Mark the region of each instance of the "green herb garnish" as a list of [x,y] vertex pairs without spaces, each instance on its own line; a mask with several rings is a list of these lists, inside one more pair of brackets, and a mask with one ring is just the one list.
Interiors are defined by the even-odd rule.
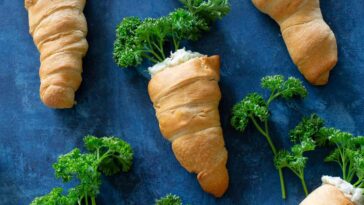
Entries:
[[[142,20],[137,17],[130,17],[124,18],[122,22],[117,26],[116,33],[116,39],[114,45],[114,50],[113,55],[116,63],[121,67],[135,67],[142,63],[143,59],[147,59],[154,63],[162,62],[167,57],[168,51],[172,50],[177,51],[180,47],[182,40],[196,40],[200,37],[202,33],[209,30],[209,26],[212,22],[225,16],[230,10],[230,6],[227,0],[180,0],[186,7],[177,9],[166,16],[158,18],[147,18]],[[167,44],[174,48],[166,49]]]
[[183,205],[182,200],[179,196],[171,194],[169,194],[161,198],[156,200],[155,203],[155,205]]
[[[266,89],[270,91],[270,95],[267,100],[261,95],[257,93],[250,94],[241,101],[234,106],[232,112],[231,125],[237,130],[243,132],[250,121],[251,121],[258,131],[266,138],[274,156],[275,157],[279,154],[271,138],[269,130],[269,116],[270,118],[269,106],[273,101],[279,98],[287,100],[291,99],[295,97],[299,97],[303,98],[307,95],[307,91],[302,84],[302,82],[295,78],[291,77],[287,79],[280,75],[276,75],[272,76],[269,76],[262,78],[261,87]],[[285,199],[286,195],[284,179],[282,172],[282,167],[277,167],[280,178],[280,181],[282,194],[282,198]]]
[[306,196],[308,195],[308,191],[305,179],[304,171],[308,158],[304,156],[304,152],[313,151],[317,145],[314,139],[317,135],[320,130],[324,125],[324,121],[314,113],[309,117],[304,118],[294,129],[290,131],[290,138],[292,142],[297,144],[292,146],[290,151],[282,150],[278,152],[274,159],[274,162],[277,169],[287,168],[291,170],[300,180]]
[[44,196],[35,198],[31,204],[32,205],[76,205],[87,204],[96,205],[96,196],[100,193],[101,179],[101,175],[104,174],[108,176],[122,172],[126,172],[130,170],[133,158],[133,152],[131,146],[124,141],[115,137],[107,137],[97,138],[93,136],[85,136],[84,142],[89,153],[83,153],[77,148],[66,154],[59,157],[58,162],[53,165],[56,177],[62,179],[65,183],[77,178],[79,185],[68,190],[68,192],[65,196],[62,188],[55,188],[48,194]]
[[360,188],[364,188],[364,137],[360,136],[355,136],[350,133],[341,131],[341,130],[334,128],[325,128],[320,129],[319,135],[321,144],[328,143],[336,147],[330,155],[326,157],[325,162],[333,162],[337,163],[340,167],[342,171],[342,178],[346,181],[353,184],[356,187]]

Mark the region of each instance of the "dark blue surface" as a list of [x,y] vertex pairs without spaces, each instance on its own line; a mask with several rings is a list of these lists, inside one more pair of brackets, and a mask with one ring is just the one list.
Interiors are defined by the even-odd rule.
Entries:
[[[63,185],[55,177],[51,166],[59,155],[69,152],[73,147],[82,147],[82,137],[87,134],[118,136],[130,142],[135,152],[134,166],[130,173],[104,179],[101,194],[97,199],[99,205],[142,205],[153,204],[154,199],[171,192],[182,196],[184,201],[196,205],[230,204],[253,205],[296,205],[304,197],[299,180],[289,172],[285,172],[288,198],[284,203],[281,199],[278,175],[273,167],[270,151],[265,141],[254,129],[250,128],[243,135],[234,131],[229,124],[230,108],[250,91],[260,91],[259,84],[260,78],[269,74],[281,74],[302,78],[290,60],[277,25],[269,17],[258,12],[248,0],[231,0],[232,12],[221,21],[200,41],[193,44],[188,48],[208,54],[220,54],[222,58],[221,79],[221,86],[223,97],[220,108],[226,144],[229,154],[228,166],[231,179],[229,189],[222,199],[215,199],[201,190],[194,175],[187,173],[175,159],[169,143],[162,138],[146,88],[148,81],[135,70],[121,70],[113,63],[112,54],[115,26],[124,17],[134,15],[142,17],[155,17],[164,15],[181,4],[176,0],[102,0],[88,1],[85,11],[89,28],[88,38],[90,49],[84,61],[84,81],[77,95],[78,106],[70,110],[51,110],[42,105],[39,99],[39,79],[38,75],[39,55],[28,32],[28,18],[22,0],[0,0],[0,205],[20,205],[29,204],[34,197],[48,193],[53,187]],[[303,115],[316,112],[327,120],[328,125],[338,127],[356,134],[364,134],[364,91],[363,87],[364,71],[364,0],[341,1],[333,0],[324,0],[321,4],[325,19],[334,31],[338,40],[339,52],[339,62],[332,74],[329,85],[322,87],[313,87],[304,82],[310,92],[306,100],[294,102],[280,102],[272,105],[273,115],[271,125],[275,135],[274,140],[280,147],[289,145],[286,133],[289,129],[293,128]],[[325,174],[338,174],[338,167],[325,164],[321,161],[328,150],[322,150],[312,153],[306,175],[310,191],[320,184],[320,175]]]

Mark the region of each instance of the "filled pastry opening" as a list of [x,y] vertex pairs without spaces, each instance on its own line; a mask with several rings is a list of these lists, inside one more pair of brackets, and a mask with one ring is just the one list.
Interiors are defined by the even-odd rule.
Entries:
[[171,53],[170,57],[167,58],[163,61],[154,65],[154,66],[148,68],[148,70],[151,76],[152,76],[170,67],[176,66],[180,64],[184,63],[192,59],[207,56],[197,52],[193,52],[184,48],[181,49],[174,51],[176,52]]
[[363,193],[364,195],[364,189],[359,188],[355,188],[353,185],[348,182],[347,182],[339,177],[325,176],[324,175],[321,179],[324,185],[325,184],[329,184],[334,186],[340,190],[343,194],[355,204],[357,205],[361,205],[364,204],[364,198]]

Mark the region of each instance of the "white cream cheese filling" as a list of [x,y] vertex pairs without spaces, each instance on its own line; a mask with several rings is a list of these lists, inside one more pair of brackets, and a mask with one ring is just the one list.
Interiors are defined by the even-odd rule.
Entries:
[[347,182],[339,177],[323,176],[321,179],[324,185],[325,184],[329,184],[334,186],[340,190],[343,194],[355,204],[358,205],[363,205],[364,203],[364,198],[363,193],[364,195],[364,189],[359,188],[355,188],[353,185],[348,182]]
[[171,51],[171,55],[163,61],[154,65],[154,66],[148,68],[148,70],[151,75],[152,76],[159,72],[164,70],[169,67],[176,66],[195,58],[206,56],[197,52],[193,52],[188,50],[184,50],[186,49],[184,48],[178,50],[173,53]]

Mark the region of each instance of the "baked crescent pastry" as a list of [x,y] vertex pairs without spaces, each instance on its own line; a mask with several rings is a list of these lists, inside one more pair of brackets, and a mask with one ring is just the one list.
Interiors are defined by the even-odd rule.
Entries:
[[40,53],[40,58],[41,64],[39,72],[41,81],[40,90],[40,97],[44,104],[52,108],[71,108],[75,103],[75,93],[78,89],[81,83],[82,79],[81,75],[82,71],[82,59],[85,55],[88,49],[88,44],[86,40],[87,31],[87,25],[83,10],[87,0],[25,0],[25,6],[28,11],[30,32],[37,47]]
[[333,32],[324,20],[321,12],[319,0],[252,0],[253,4],[262,12],[267,14],[275,20],[280,26],[281,32],[293,62],[295,63],[299,70],[309,82],[315,85],[325,85],[328,81],[330,72],[336,64],[338,59],[338,55],[336,39]]
[[348,199],[339,189],[332,185],[326,184],[324,184],[311,193],[304,201],[299,204],[302,205],[356,205]]
[[154,106],[159,123],[160,130],[165,138],[171,142],[173,151],[177,159],[186,170],[197,174],[197,178],[203,190],[217,197],[222,196],[228,187],[228,174],[226,166],[227,160],[227,151],[225,148],[223,136],[221,127],[218,107],[221,95],[218,83],[220,76],[219,72],[220,66],[220,61],[219,56],[215,56],[205,57],[197,57],[175,66],[171,66],[153,75],[148,87],[149,94]]
[[323,176],[322,179],[323,184],[306,197],[306,199],[299,204],[302,205],[364,205],[364,195],[363,197],[364,190],[360,188],[355,188],[354,186],[338,177]]

